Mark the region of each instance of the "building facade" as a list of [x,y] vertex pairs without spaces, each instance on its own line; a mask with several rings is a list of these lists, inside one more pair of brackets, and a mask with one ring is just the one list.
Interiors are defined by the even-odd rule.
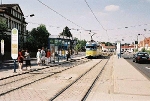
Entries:
[[139,50],[142,50],[142,48],[145,48],[145,50],[150,50],[150,37],[146,38],[145,36],[144,40],[140,41],[139,46]]
[[5,33],[6,33],[7,37],[11,37],[11,31],[13,28],[17,28],[18,29],[19,41],[19,47],[22,40],[23,41],[22,43],[24,42],[26,38],[25,39],[26,29],[26,25],[27,23],[25,21],[24,15],[19,5],[17,4],[1,4],[0,7],[0,18],[6,22],[8,29]]

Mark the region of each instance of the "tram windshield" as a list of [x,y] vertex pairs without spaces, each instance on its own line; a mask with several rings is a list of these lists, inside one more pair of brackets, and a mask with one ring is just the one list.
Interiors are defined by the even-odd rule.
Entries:
[[86,46],[86,50],[96,50],[96,46]]

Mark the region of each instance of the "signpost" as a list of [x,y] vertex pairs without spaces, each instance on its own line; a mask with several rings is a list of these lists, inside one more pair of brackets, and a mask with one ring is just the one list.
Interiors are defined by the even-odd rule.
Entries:
[[121,58],[121,41],[117,41],[117,47],[116,54],[120,56],[117,56]]
[[[1,43],[1,49],[2,61],[3,63],[4,51],[4,40],[2,38]],[[2,66],[3,66],[3,65],[2,64]]]
[[13,28],[11,32],[11,56],[13,60],[14,58],[14,72],[16,72],[16,60],[18,56],[18,30],[15,28]]
[[4,40],[2,38],[1,43],[1,54],[4,55]]

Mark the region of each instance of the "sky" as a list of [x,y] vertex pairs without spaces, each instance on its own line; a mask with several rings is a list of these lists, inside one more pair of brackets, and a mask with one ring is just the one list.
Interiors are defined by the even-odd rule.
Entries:
[[[0,1],[4,4],[18,3],[20,7],[22,10],[24,14],[24,16],[29,16],[27,15],[33,14],[36,16],[32,17],[26,17],[26,22],[28,22],[27,28],[30,32],[33,28],[37,28],[40,24],[44,24],[51,35],[59,35],[67,25],[71,30],[70,30],[73,36],[78,38],[79,39],[88,41],[91,39],[91,35],[93,35],[93,40],[101,42],[112,42],[121,41],[121,43],[131,43],[137,40],[141,41],[142,40],[146,37],[150,37],[150,0],[2,0]],[[137,35],[140,34],[142,35]]]

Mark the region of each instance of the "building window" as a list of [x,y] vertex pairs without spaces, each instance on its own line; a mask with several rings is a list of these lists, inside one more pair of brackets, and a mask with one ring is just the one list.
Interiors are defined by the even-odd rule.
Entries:
[[7,17],[6,20],[7,27],[9,27],[9,23],[7,22],[9,22]]
[[21,26],[20,25],[22,24],[18,24],[18,30],[20,31],[21,30]]
[[9,19],[9,27],[7,27],[11,29],[11,19]]
[[10,27],[14,28],[14,21],[12,21],[12,26]]
[[14,10],[12,10],[13,16],[15,16],[15,14]]
[[16,10],[18,10],[18,7],[16,7]]

